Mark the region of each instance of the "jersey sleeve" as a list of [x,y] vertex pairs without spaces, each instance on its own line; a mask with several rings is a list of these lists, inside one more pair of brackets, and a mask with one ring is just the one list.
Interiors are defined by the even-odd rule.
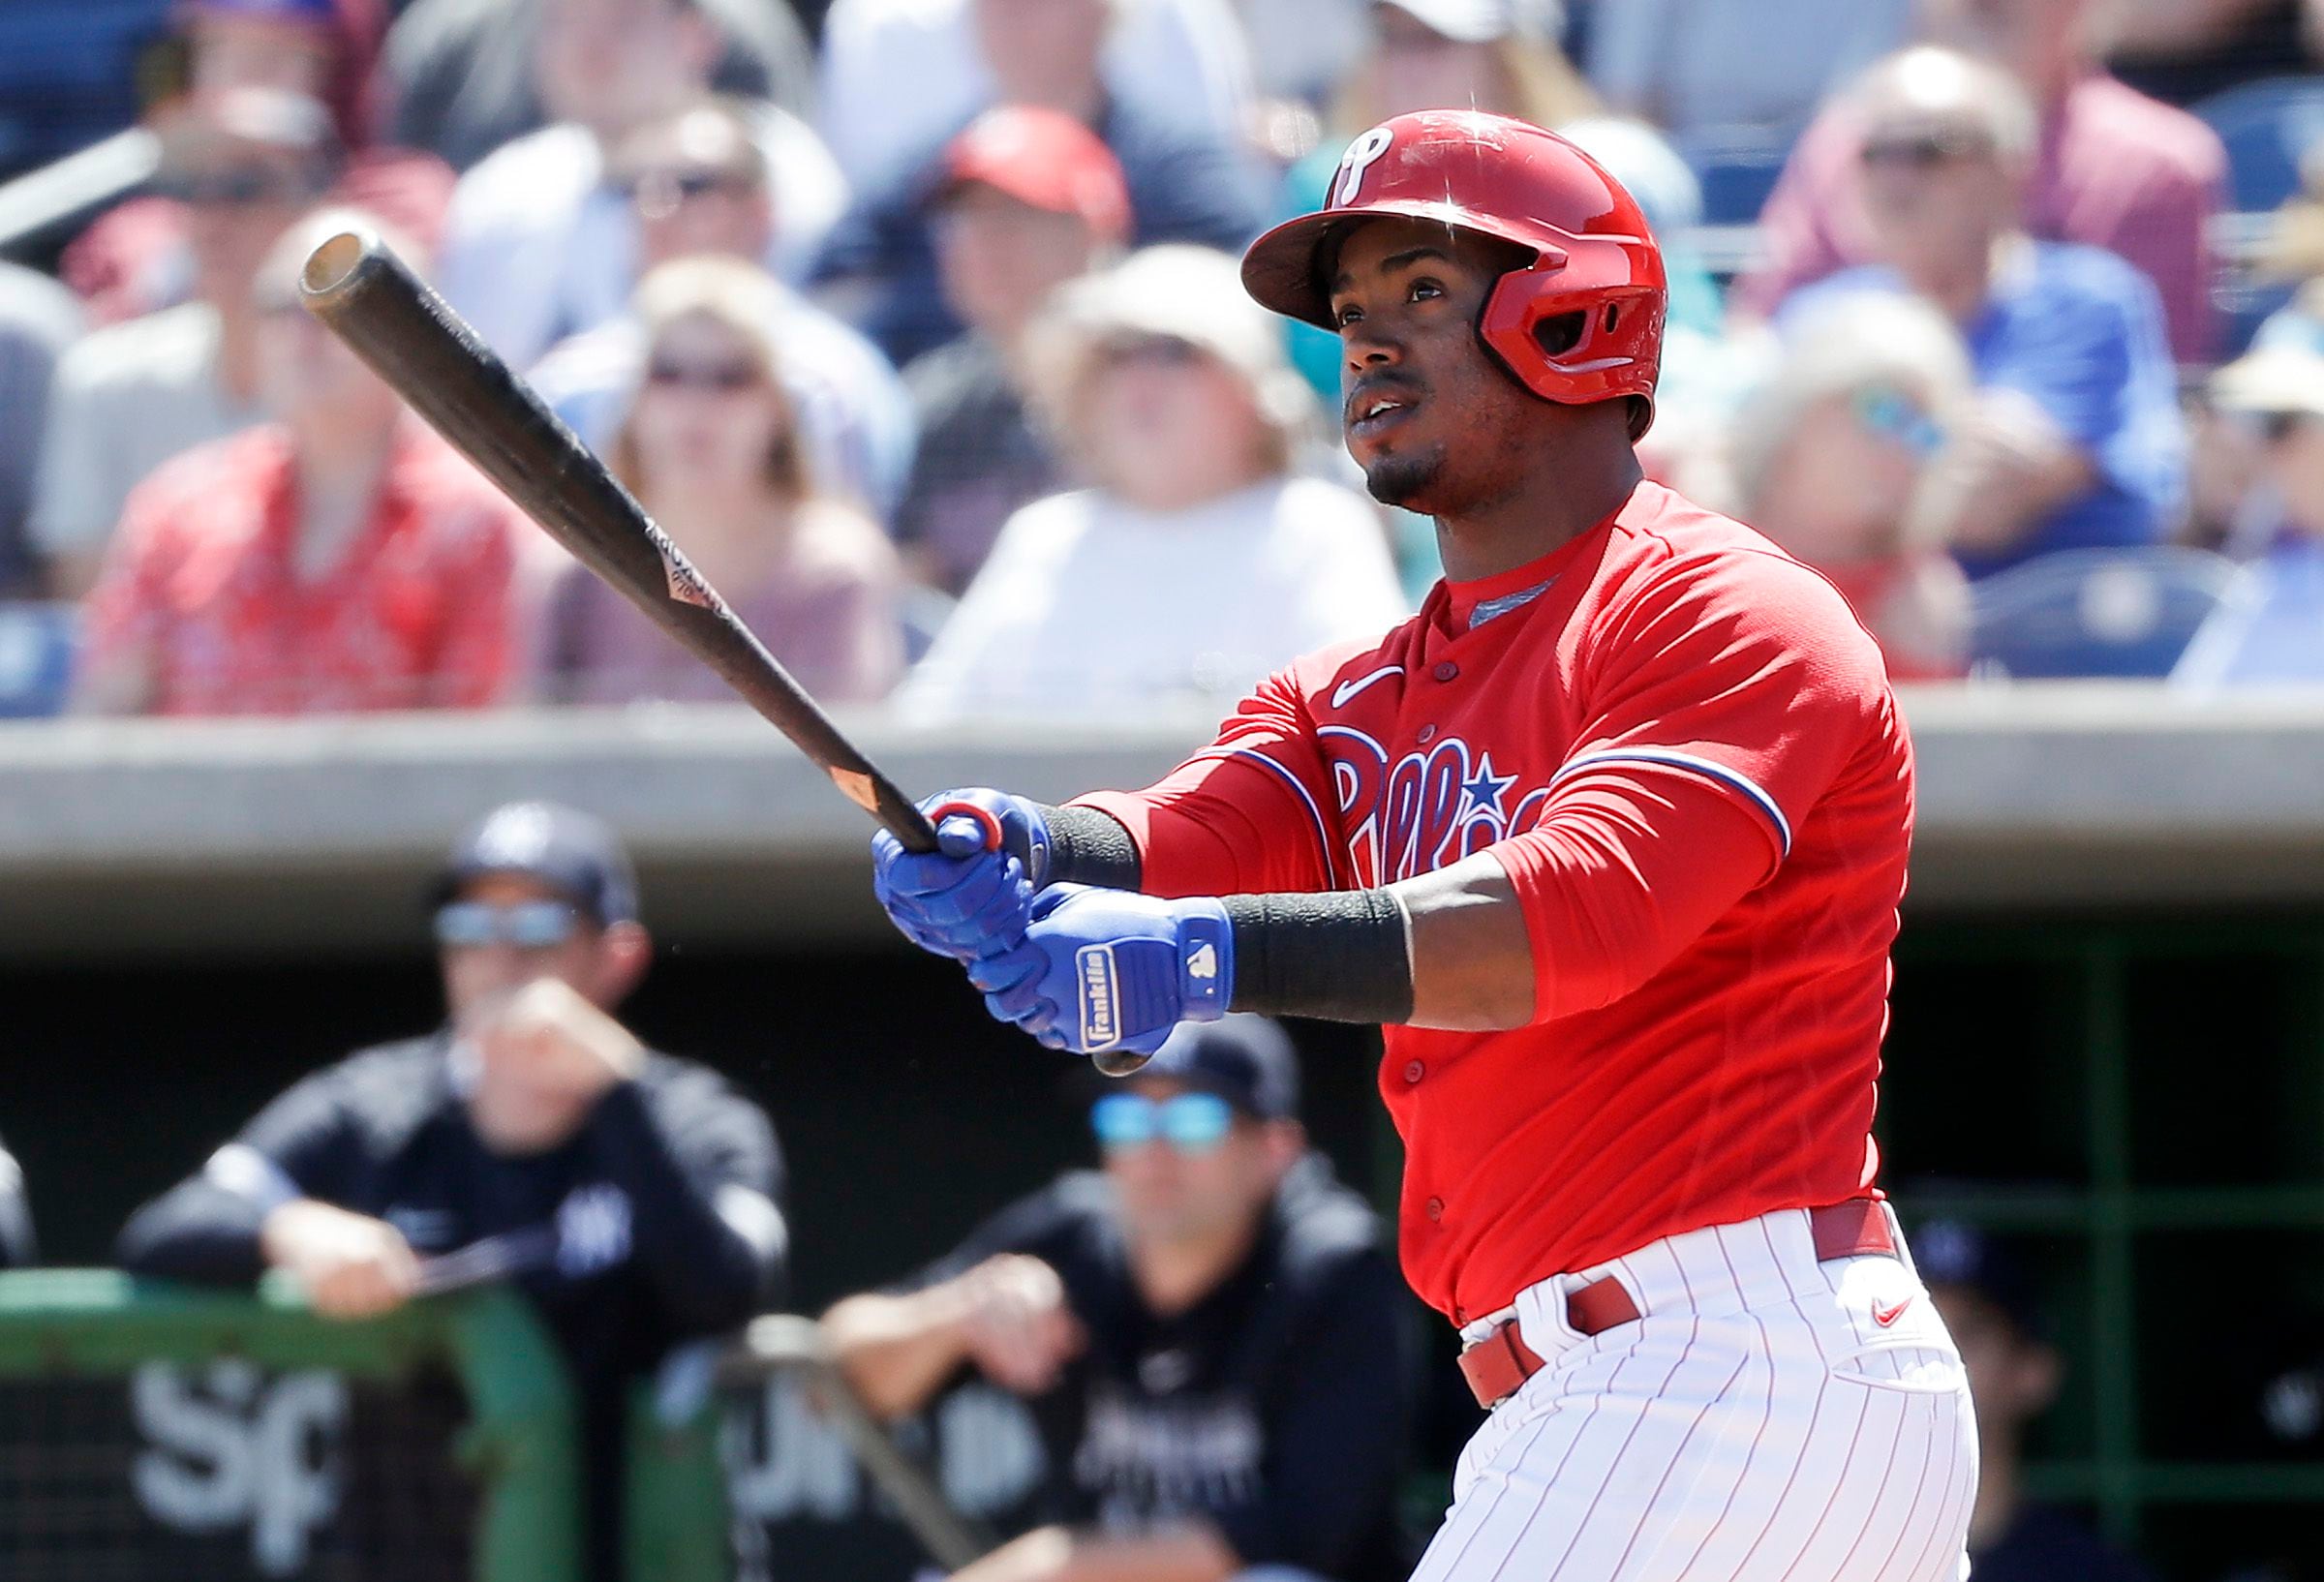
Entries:
[[1489,849],[1511,878],[1526,919],[1536,977],[1535,1022],[1608,1004],[1643,983],[1778,868],[1805,818],[1874,734],[1896,726],[1880,654],[1837,593],[1812,572],[1776,557],[1752,554],[1709,575],[1666,578],[1627,610],[1610,614],[1605,657],[1594,677],[1588,716],[1534,827]]
[[1767,842],[1767,873],[1789,853],[1798,825],[1892,707],[1881,654],[1839,593],[1816,573],[1776,554],[1747,551],[1667,572],[1624,607],[1610,613],[1588,672],[1584,717],[1569,755],[1552,779],[1552,792],[1570,778],[1613,767],[1647,783],[1676,779],[1714,786],[1756,814]]
[[1070,1174],[1050,1186],[1006,1205],[978,1225],[958,1246],[893,1288],[899,1292],[917,1292],[956,1278],[990,1259],[1004,1254],[1021,1254],[1039,1258],[1063,1273],[1080,1260],[1077,1252],[1086,1243],[1100,1193],[1090,1177]]
[[136,1212],[122,1232],[116,1252],[121,1265],[133,1272],[224,1283],[252,1282],[262,1270],[260,1231],[273,1208],[297,1198],[311,1198],[351,1207],[349,1185],[363,1141],[339,1096],[339,1073],[329,1070],[306,1078],[271,1102],[234,1140],[215,1151],[202,1170]]
[[16,1162],[7,1150],[4,1142],[0,1142],[0,1269],[30,1266],[37,1262],[38,1256],[23,1174]]
[[674,1324],[688,1333],[710,1334],[739,1324],[776,1297],[786,1267],[789,1235],[778,1204],[782,1166],[772,1126],[759,1108],[707,1070],[682,1070],[652,1085],[640,1080],[618,1084],[599,1101],[584,1133],[588,1145],[631,1203],[636,1222],[633,1242],[638,1262]]
[[1264,680],[1222,725],[1213,743],[1143,792],[1094,792],[1072,803],[1107,813],[1127,829],[1140,854],[1142,890],[1165,897],[1323,891],[1347,884],[1331,776],[1316,737],[1314,722],[1293,673],[1286,670]]

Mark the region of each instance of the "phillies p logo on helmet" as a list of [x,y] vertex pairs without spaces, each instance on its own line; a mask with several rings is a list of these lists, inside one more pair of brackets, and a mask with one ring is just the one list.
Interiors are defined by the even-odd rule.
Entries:
[[1394,134],[1391,126],[1381,125],[1364,132],[1350,144],[1339,165],[1330,200],[1330,206],[1344,206],[1355,202],[1361,192],[1364,175],[1371,166],[1387,153],[1393,141]]

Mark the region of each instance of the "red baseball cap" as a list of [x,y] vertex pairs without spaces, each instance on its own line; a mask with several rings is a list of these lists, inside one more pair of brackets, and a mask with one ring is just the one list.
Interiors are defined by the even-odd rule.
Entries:
[[987,111],[955,137],[946,149],[940,200],[965,182],[984,183],[1034,208],[1080,217],[1101,239],[1126,242],[1130,229],[1130,199],[1122,167],[1108,146],[1083,123],[1062,112],[1036,106],[1005,106]]

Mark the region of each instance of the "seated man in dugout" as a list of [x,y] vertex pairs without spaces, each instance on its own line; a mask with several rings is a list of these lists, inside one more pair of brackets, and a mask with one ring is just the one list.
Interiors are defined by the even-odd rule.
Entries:
[[1300,1121],[1297,1057],[1280,1027],[1257,1016],[1179,1028],[1137,1077],[1098,1093],[1088,1111],[1104,1169],[1072,1172],[997,1214],[955,1251],[895,1292],[847,1297],[822,1321],[840,1365],[877,1414],[914,1414],[970,1367],[1030,1402],[1050,1458],[1054,1518],[955,1574],[957,1582],[1213,1582],[1261,1567],[1280,1582],[1400,1580],[1411,1564],[1393,1518],[1412,1389],[1401,1319],[1406,1305],[1369,1208],[1309,1149]]
[[777,1141],[765,1113],[708,1068],[650,1051],[612,1014],[642,978],[652,955],[627,857],[600,820],[537,801],[501,806],[460,840],[437,882],[434,921],[448,1016],[435,1032],[360,1051],[303,1080],[270,1104],[189,1179],[138,1212],[120,1237],[119,1260],[132,1272],[215,1282],[251,1282],[269,1266],[289,1272],[320,1314],[352,1320],[386,1312],[431,1290],[486,1276],[510,1279],[536,1307],[571,1371],[581,1405],[589,1582],[619,1575],[625,1427],[630,1389],[682,1342],[733,1329],[775,1298],[787,1255]]

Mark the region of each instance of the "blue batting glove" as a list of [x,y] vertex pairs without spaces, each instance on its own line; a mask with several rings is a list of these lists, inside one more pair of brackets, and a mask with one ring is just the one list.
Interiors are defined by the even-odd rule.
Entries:
[[1234,958],[1231,928],[1222,902],[1212,898],[1167,900],[1117,890],[1060,884],[1039,893],[1021,944],[967,963],[968,975],[996,1018],[1015,1022],[1049,1047],[1088,1053],[1116,1050],[1151,1053],[1181,1020],[1209,1021],[1224,1016],[1232,995]]
[[[872,836],[873,893],[899,930],[926,951],[966,960],[1008,948],[1022,939],[1034,895],[1048,875],[1050,837],[1038,804],[1000,792],[977,788],[940,793],[917,805],[936,822],[938,851],[932,854],[911,854],[885,829]],[[982,809],[997,824],[1001,840],[994,848],[987,823],[964,812],[941,816],[942,807],[963,804]]]

